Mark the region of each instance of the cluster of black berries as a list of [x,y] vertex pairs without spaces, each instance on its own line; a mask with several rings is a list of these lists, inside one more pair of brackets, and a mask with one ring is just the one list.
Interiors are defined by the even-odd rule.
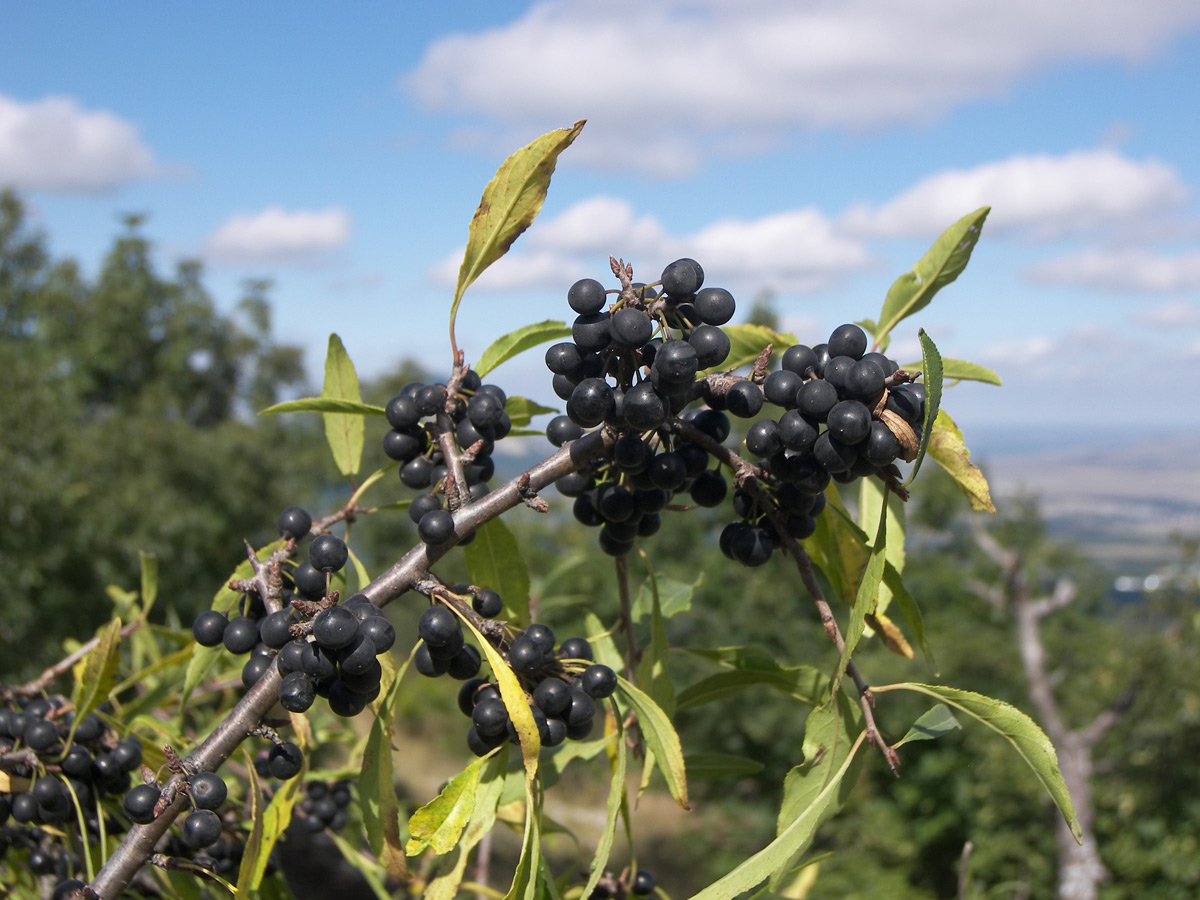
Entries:
[[[341,716],[356,716],[379,693],[382,668],[376,656],[388,651],[396,640],[393,626],[363,594],[354,595],[341,604],[330,603],[329,577],[344,566],[349,556],[345,543],[331,534],[316,535],[309,547],[309,559],[294,568],[290,582],[296,593],[285,593],[285,608],[256,619],[252,609],[231,619],[219,610],[204,611],[193,623],[193,635],[200,645],[214,647],[223,644],[231,653],[251,655],[242,670],[243,684],[248,688],[262,676],[275,658],[282,678],[278,693],[279,703],[290,712],[306,712],[318,695],[326,698],[332,711]],[[280,515],[279,530],[284,537],[294,539],[307,533],[312,521],[306,512],[293,506]]]
[[352,782],[347,779],[332,782],[321,780],[313,780],[305,783],[305,798],[299,805],[304,828],[311,832],[318,832],[327,829],[338,831],[342,830],[348,822],[349,808],[353,800]]
[[25,865],[36,876],[55,876],[63,884],[83,885],[69,878],[81,868],[81,860],[61,841],[62,829],[82,819],[87,832],[84,841],[99,843],[101,833],[120,834],[125,826],[113,816],[103,814],[99,801],[126,791],[142,761],[142,744],[135,736],[118,739],[99,716],[89,713],[76,722],[60,696],[34,698],[19,706],[0,708],[0,757],[6,757],[3,767],[10,790],[0,791],[0,859],[11,850],[26,853]]
[[68,745],[73,717],[71,712],[62,713],[63,699],[41,697],[30,701],[21,708],[0,708],[0,756],[29,749],[36,761],[15,761],[4,770],[13,777],[32,780],[30,790],[9,794],[0,792],[0,824],[10,816],[20,824],[60,824],[76,818],[74,795],[78,800],[90,828],[99,824],[95,819],[95,798],[123,793],[131,783],[131,773],[139,769],[142,759],[142,746],[138,737],[130,736],[117,740],[98,716],[89,713],[80,720]]
[[[760,459],[756,491],[734,490],[732,499],[738,519],[722,532],[721,549],[731,558],[751,566],[764,564],[780,541],[780,527],[796,540],[812,536],[830,479],[846,482],[866,475],[887,474],[896,458],[911,459],[920,438],[925,390],[882,353],[869,352],[866,332],[852,323],[836,329],[825,344],[792,346],[783,351],[780,370],[749,378],[697,376],[726,360],[731,342],[719,326],[730,320],[736,304],[727,290],[703,287],[703,270],[694,260],[680,259],[663,270],[658,295],[652,286],[636,285],[609,293],[593,278],[579,281],[568,291],[568,301],[577,314],[572,341],[553,345],[545,354],[556,394],[567,401],[566,414],[550,421],[546,437],[558,447],[583,435],[585,429],[605,424],[620,433],[607,457],[556,482],[560,493],[574,498],[573,516],[585,525],[600,528],[599,545],[608,555],[622,556],[661,527],[661,511],[683,492],[695,506],[717,507],[730,490],[720,466],[712,467],[714,444],[723,444],[733,431],[730,416],[753,420],[745,436],[746,456]],[[776,419],[761,415],[766,402],[784,411]],[[616,294],[616,302],[604,309],[608,293]]]
[[[552,630],[543,624],[532,624],[503,645],[509,664],[532,700],[530,710],[543,747],[556,747],[568,739],[583,740],[592,732],[597,708],[596,701],[609,697],[617,688],[617,678],[612,669],[602,664],[585,665],[593,660],[592,648],[583,637],[574,637],[563,641],[555,653],[556,638]],[[484,755],[507,740],[517,743],[519,739],[497,686],[482,678],[472,678],[463,685],[458,696],[459,709],[473,721],[467,733],[467,746],[478,756]]]
[[[468,680],[478,674],[482,661],[478,649],[466,642],[457,616],[446,606],[433,606],[422,613],[418,621],[418,633],[422,641],[415,654],[413,663],[418,672],[427,677],[436,677],[446,674],[457,680]],[[484,590],[474,594],[473,606],[482,617],[481,608],[491,612],[490,618],[498,615],[502,608],[502,602],[496,591]],[[455,588],[455,593],[465,593],[466,587],[460,585]]]
[[403,484],[417,490],[435,489],[416,499],[408,510],[423,542],[432,545],[444,544],[455,534],[450,512],[442,507],[444,488],[439,491],[448,473],[447,463],[435,440],[430,440],[440,426],[426,421],[443,415],[463,456],[463,470],[471,498],[477,499],[488,491],[487,483],[495,471],[492,453],[496,442],[506,436],[512,428],[511,418],[505,409],[508,398],[502,389],[492,384],[483,384],[476,372],[466,371],[457,390],[451,398],[446,384],[409,383],[385,407],[386,418],[392,427],[383,437],[383,449],[389,457],[402,463],[399,476]]
[[[759,458],[759,466],[768,476],[759,483],[763,495],[778,512],[788,534],[798,540],[811,536],[825,504],[824,491],[832,479],[847,484],[860,477],[899,475],[891,466],[898,459],[912,459],[919,442],[924,413],[924,385],[911,383],[895,362],[879,352],[867,352],[868,338],[859,326],[847,323],[834,330],[827,343],[810,347],[798,344],[783,351],[780,368],[764,377],[762,399],[785,412],[775,418],[761,417],[750,426],[745,439],[747,455]],[[727,557],[751,566],[764,564],[780,541],[776,523],[753,493],[735,490],[732,504],[739,520],[728,525],[721,534],[720,547]]]

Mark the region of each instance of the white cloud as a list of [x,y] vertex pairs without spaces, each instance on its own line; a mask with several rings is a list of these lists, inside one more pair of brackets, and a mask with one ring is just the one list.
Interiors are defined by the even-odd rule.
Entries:
[[53,96],[26,104],[0,94],[0,182],[24,189],[60,192],[91,192],[108,190],[130,181],[164,175],[165,170],[142,140],[135,125],[106,110],[83,110],[73,99]]
[[[494,289],[557,287],[573,279],[606,271],[609,253],[635,263],[635,278],[649,282],[656,281],[663,265],[684,255],[699,258],[710,273],[720,272],[728,287],[754,291],[763,288],[804,292],[824,287],[846,274],[870,267],[874,261],[862,242],[842,235],[818,209],[806,208],[781,212],[753,220],[725,219],[711,224],[694,233],[673,235],[653,216],[638,216],[629,202],[611,197],[594,197],[578,202],[556,217],[537,221],[522,240],[524,245],[497,262],[480,277],[478,287]],[[461,257],[461,249],[431,269],[430,278],[439,284],[450,285],[456,281]]]
[[1033,335],[1016,340],[1001,341],[983,348],[971,358],[1002,373],[1008,383],[1010,373],[1014,378],[1048,380],[1053,383],[1068,381],[1095,382],[1097,377],[1097,360],[1111,360],[1115,366],[1121,360],[1136,360],[1144,353],[1144,346],[1136,340],[1101,325],[1086,324],[1064,333],[1049,335]]
[[1154,309],[1134,316],[1133,320],[1135,324],[1154,328],[1171,329],[1192,327],[1200,325],[1200,310],[1193,306],[1185,300],[1178,299],[1169,301]]
[[1038,283],[1059,283],[1124,292],[1174,292],[1200,287],[1200,250],[1168,257],[1142,248],[1119,249],[1091,249],[1058,257],[1029,268],[1024,274]]
[[309,264],[321,262],[329,252],[345,245],[350,237],[350,218],[343,209],[333,208],[317,211],[289,211],[274,206],[257,213],[237,213],[216,229],[204,242],[202,255],[217,262],[235,264]]
[[862,234],[907,237],[934,235],[965,214],[987,204],[994,208],[985,227],[990,233],[1026,229],[1041,237],[1061,236],[1069,232],[1128,222],[1174,209],[1186,201],[1189,191],[1173,168],[1157,160],[1134,161],[1106,148],[1054,156],[1049,155],[1017,156],[968,169],[944,171],[928,177],[879,207],[860,205],[847,210],[840,222],[849,231]]
[[439,111],[480,115],[499,131],[561,126],[585,115],[592,122],[573,159],[589,154],[589,163],[605,167],[633,166],[653,174],[683,174],[736,135],[738,143],[761,147],[797,128],[866,128],[936,119],[955,107],[980,97],[1001,95],[1020,79],[1067,61],[1095,59],[1145,60],[1159,47],[1200,22],[1200,7],[1191,0],[1145,0],[1137,4],[1083,0],[1013,0],[964,3],[953,0],[847,0],[841,3],[796,3],[792,0],[544,0],[507,25],[442,38],[431,45],[419,65],[401,79],[401,87],[425,107]]

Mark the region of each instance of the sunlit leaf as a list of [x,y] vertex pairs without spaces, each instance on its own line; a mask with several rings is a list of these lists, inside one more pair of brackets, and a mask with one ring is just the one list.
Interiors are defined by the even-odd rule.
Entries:
[[386,408],[357,401],[321,397],[315,398],[302,398],[278,403],[259,411],[258,415],[277,414],[299,412],[341,413],[349,415],[384,417]]
[[543,135],[508,157],[485,188],[481,200],[469,226],[467,243],[459,273],[450,315],[450,331],[453,336],[458,308],[465,290],[490,265],[505,254],[519,235],[529,227],[542,207],[558,157],[576,138],[586,123],[581,119],[570,128],[556,130]]
[[579,897],[590,897],[599,880],[604,874],[614,840],[618,816],[626,803],[626,746],[619,719],[609,716],[608,720],[615,726],[616,739],[610,757],[611,779],[606,805],[606,817],[589,870],[589,877]]
[[918,451],[905,484],[911,484],[915,478],[924,459],[932,436],[933,426],[939,411],[942,389],[942,363],[940,355],[932,340],[924,330],[920,329],[918,334],[923,354],[923,372],[925,391],[924,418]]
[[[337,412],[323,412],[326,435],[337,468],[345,476],[351,476],[359,472],[364,440],[364,422],[361,414]],[[356,403],[361,403],[359,384],[354,367],[338,335],[330,334],[325,365],[325,375],[321,398]]]
[[449,782],[435,798],[415,811],[409,820],[409,839],[405,851],[408,856],[417,855],[430,846],[438,856],[449,853],[457,844],[474,810],[476,790],[484,763],[484,758],[477,758]]
[[374,710],[375,715],[364,749],[358,782],[361,811],[369,845],[375,855],[393,877],[403,881],[409,877],[399,825],[399,806],[395,788],[392,752],[392,735],[400,686],[415,653],[415,649],[386,683]]
[[104,701],[117,682],[120,653],[120,635],[122,624],[120,618],[115,618],[97,631],[97,642],[87,654],[73,666],[74,684],[72,695],[75,713],[72,728]]
[[863,634],[866,622],[866,615],[875,613],[886,562],[887,516],[883,513],[879,518],[878,526],[869,557],[860,582],[847,626],[843,634],[844,644],[832,682],[831,690],[836,695],[847,665]]
[[[1000,377],[993,371],[978,364],[962,360],[943,358],[943,379],[948,382],[955,381],[974,381],[998,386],[1002,384]],[[922,369],[923,362],[912,362],[899,367],[910,372]]]
[[157,597],[158,577],[158,562],[155,554],[139,550],[139,555],[141,563],[141,601],[143,617],[148,615],[154,604]]
[[722,327],[730,339],[731,349],[725,361],[717,368],[722,371],[736,369],[753,364],[768,345],[772,345],[774,353],[780,351],[799,342],[793,334],[778,332],[766,326],[754,324],[739,324],[737,325],[726,325]]
[[653,753],[671,794],[678,804],[685,809],[689,808],[684,760],[678,736],[668,716],[648,695],[618,675],[618,689],[637,713],[638,722],[649,751]]
[[1006,739],[1031,768],[1060,810],[1077,841],[1082,841],[1082,832],[1068,791],[1062,777],[1054,747],[1043,731],[1029,716],[1005,702],[979,694],[943,686],[914,683],[900,683],[873,689],[878,693],[890,690],[905,690],[926,694],[983,723]]
[[528,325],[504,335],[493,342],[480,356],[473,368],[478,375],[483,376],[490,372],[506,361],[526,350],[547,342],[571,337],[572,328],[560,321],[547,320],[542,322]]
[[964,269],[979,238],[990,207],[983,207],[964,217],[944,231],[912,269],[898,278],[889,290],[878,320],[877,340],[888,334],[900,321],[926,307],[940,289],[953,282]]
[[250,815],[251,827],[245,843],[238,876],[237,887],[240,894],[248,895],[254,892],[259,886],[266,864],[265,860],[261,860],[263,846],[264,822],[263,797],[258,775],[249,752],[243,747],[243,754],[248,781],[247,793],[250,804]]
[[[511,420],[514,429],[527,425],[534,416],[558,412],[558,410],[550,407],[543,406],[524,397],[516,396],[509,396],[506,403],[505,409]],[[509,436],[515,435],[515,430],[509,430]]]
[[979,468],[970,462],[970,453],[964,443],[962,433],[948,414],[940,409],[930,437],[928,452],[951,476],[968,499],[973,509],[995,513],[987,480]]

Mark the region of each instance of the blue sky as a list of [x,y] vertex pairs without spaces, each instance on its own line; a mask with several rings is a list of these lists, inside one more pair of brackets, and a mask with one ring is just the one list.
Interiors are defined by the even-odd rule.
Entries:
[[[476,356],[492,338],[529,321],[570,318],[564,292],[579,276],[605,278],[608,253],[630,259],[646,281],[678,255],[703,263],[710,283],[732,288],[747,309],[756,291],[771,289],[785,325],[808,343],[820,342],[838,323],[876,314],[887,287],[953,220],[985,203],[995,208],[967,273],[896,337],[893,356],[913,358],[917,324],[931,332],[944,354],[991,365],[1006,387],[962,386],[945,403],[963,426],[1105,426],[1124,436],[1145,430],[1200,430],[1200,408],[1182,388],[1200,376],[1200,10],[1194,0],[946,2],[942,0],[585,2],[566,3],[353,4],[336,8],[312,3],[200,4],[0,4],[0,181],[20,188],[57,253],[74,256],[93,272],[126,212],[143,212],[163,266],[199,256],[217,303],[232,308],[244,278],[270,277],[278,335],[302,346],[317,378],[328,332],[337,331],[366,376],[413,356],[437,371],[448,367],[447,312],[467,223],[483,187],[505,155],[545,131],[586,117],[588,126],[562,159],[542,215],[505,260],[470,289],[460,316],[460,344]],[[553,398],[538,353],[499,369],[496,379],[543,402]]]

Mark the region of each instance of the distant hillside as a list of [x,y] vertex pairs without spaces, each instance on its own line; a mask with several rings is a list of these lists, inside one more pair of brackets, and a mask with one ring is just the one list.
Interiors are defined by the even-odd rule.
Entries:
[[1200,434],[1148,435],[1074,431],[1052,436],[1041,430],[1022,437],[1014,432],[969,434],[974,457],[985,470],[998,498],[1023,493],[1036,495],[1053,533],[1081,543],[1090,556],[1124,575],[1143,575],[1176,558],[1168,537],[1176,533],[1200,535]]

